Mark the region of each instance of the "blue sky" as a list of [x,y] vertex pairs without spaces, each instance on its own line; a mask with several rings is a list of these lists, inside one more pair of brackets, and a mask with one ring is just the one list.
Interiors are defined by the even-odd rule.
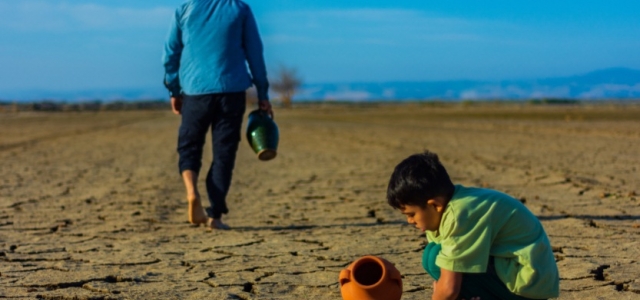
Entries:
[[[640,1],[572,1],[514,1],[498,0],[472,1],[368,0],[246,0],[254,10],[263,39],[268,67],[272,73],[279,64],[295,67],[306,82],[425,81],[457,79],[493,80],[550,77],[580,74],[601,68],[622,67],[640,69]],[[161,63],[162,48],[172,13],[184,1],[162,0],[15,0],[0,2],[0,91],[29,89],[62,90],[147,87],[160,85],[163,75]]]

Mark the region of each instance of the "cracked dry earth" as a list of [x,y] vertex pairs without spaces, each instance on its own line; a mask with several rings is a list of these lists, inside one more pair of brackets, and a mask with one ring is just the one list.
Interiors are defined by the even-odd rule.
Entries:
[[[512,105],[429,105],[343,106],[337,105],[308,105],[275,112],[282,136],[277,159],[260,163],[242,138],[229,199],[230,213],[225,219],[234,229],[230,231],[210,231],[187,224],[186,202],[177,170],[176,137],[179,118],[166,111],[0,114],[0,299],[340,299],[337,273],[357,258],[371,253],[393,261],[404,277],[404,300],[430,298],[432,282],[421,267],[421,251],[426,243],[423,235],[407,224],[402,216],[385,204],[386,183],[394,165],[407,156],[427,148],[438,153],[456,182],[503,190],[524,202],[541,220],[550,237],[561,273],[561,299],[640,299],[640,154],[640,107],[603,105],[567,107]],[[204,164],[211,162],[208,143]]]

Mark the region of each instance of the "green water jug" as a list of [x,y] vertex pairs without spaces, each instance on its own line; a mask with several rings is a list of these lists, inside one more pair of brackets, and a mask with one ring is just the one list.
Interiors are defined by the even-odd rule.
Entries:
[[276,124],[266,111],[257,109],[251,112],[248,117],[246,136],[249,144],[260,160],[267,161],[276,157],[279,138],[279,131]]

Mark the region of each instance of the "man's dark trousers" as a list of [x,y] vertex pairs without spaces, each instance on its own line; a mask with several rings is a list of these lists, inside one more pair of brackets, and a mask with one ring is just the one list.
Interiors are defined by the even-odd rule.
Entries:
[[206,178],[206,187],[211,205],[207,210],[208,216],[212,218],[220,218],[222,214],[228,213],[226,198],[230,185],[237,151],[241,135],[242,121],[246,107],[245,92],[229,93],[210,94],[190,96],[184,94],[181,112],[182,120],[179,133],[177,150],[179,154],[179,169],[181,174],[186,170],[190,170],[198,174],[201,168],[201,160],[207,132],[210,126],[212,131],[213,159]]

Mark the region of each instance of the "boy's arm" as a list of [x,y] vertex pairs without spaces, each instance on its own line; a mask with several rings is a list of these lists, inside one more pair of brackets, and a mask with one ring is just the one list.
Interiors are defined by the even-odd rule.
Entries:
[[432,298],[434,300],[457,299],[460,292],[462,281],[462,273],[451,271],[441,268],[441,275],[438,281],[435,282],[434,287],[434,292]]

